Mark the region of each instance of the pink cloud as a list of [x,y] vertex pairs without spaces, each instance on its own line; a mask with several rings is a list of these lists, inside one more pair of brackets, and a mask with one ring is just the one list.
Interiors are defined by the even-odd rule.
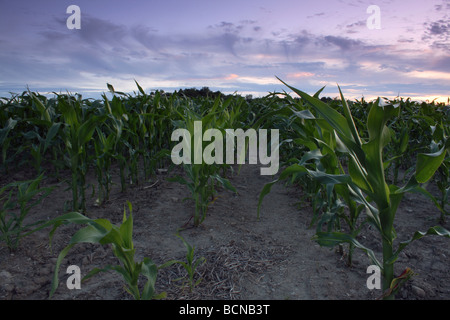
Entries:
[[240,77],[236,74],[231,74],[227,76],[226,75],[225,80],[232,80]]
[[314,73],[306,72],[298,72],[294,73],[291,73],[287,74],[287,77],[290,78],[298,78],[311,77],[315,75]]

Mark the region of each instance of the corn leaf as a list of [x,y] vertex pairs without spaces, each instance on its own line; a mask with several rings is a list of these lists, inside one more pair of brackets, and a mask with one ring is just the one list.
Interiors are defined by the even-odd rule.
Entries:
[[156,265],[148,258],[144,258],[141,271],[143,275],[147,278],[147,281],[144,287],[142,294],[141,299],[145,300],[149,300],[150,299],[155,298],[159,299],[165,297],[165,293],[158,294],[160,295],[155,296],[155,286],[157,275],[158,269]]
[[387,262],[387,263],[392,264],[398,259],[398,256],[401,251],[412,242],[416,240],[418,240],[428,235],[435,235],[450,238],[450,231],[449,231],[441,226],[433,226],[435,227],[430,227],[426,232],[416,231],[410,239],[406,241],[404,241],[400,243],[398,248],[392,256]]
[[442,163],[445,157],[446,151],[445,147],[442,147],[440,150],[434,153],[422,153],[418,155],[417,160],[415,176],[417,181],[420,183],[425,183],[431,178]]
[[325,118],[339,133],[348,138],[352,137],[351,131],[344,116],[340,114],[325,103],[318,99],[310,96],[304,92],[290,86],[280,79],[278,78],[280,81],[296,93],[303,99],[307,102]]
[[63,249],[58,256],[55,267],[54,276],[53,274],[52,284],[49,296],[49,298],[51,298],[56,290],[58,286],[59,282],[59,269],[62,261],[67,254],[70,250],[75,244],[70,244]]
[[340,232],[317,232],[312,239],[322,246],[327,247],[333,247],[339,244],[343,243],[347,243],[351,244],[367,253],[367,254],[372,262],[382,269],[382,265],[380,263],[377,259],[373,251],[360,243],[352,236],[348,234]]
[[0,129],[0,144],[3,145],[9,132],[15,127],[18,121],[11,118],[9,118],[6,123],[5,127]]
[[130,215],[127,219],[126,215],[126,211],[124,208],[123,221],[119,229],[121,238],[123,242],[123,246],[128,249],[133,249],[132,232],[133,234],[133,218],[131,213],[132,211],[131,204],[132,203],[128,202],[130,213]]
[[41,118],[49,122],[52,122],[50,115],[46,106],[30,91],[28,91],[34,103],[41,115]]
[[137,86],[139,91],[142,95],[146,96],[146,94],[144,90],[142,88],[135,79],[135,82]]

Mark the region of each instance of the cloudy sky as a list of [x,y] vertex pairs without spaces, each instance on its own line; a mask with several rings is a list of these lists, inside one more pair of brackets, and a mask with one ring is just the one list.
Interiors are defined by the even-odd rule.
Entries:
[[[107,90],[106,83],[112,84],[116,90],[131,92],[136,89],[134,79],[146,90],[174,91],[181,88],[204,87],[228,93],[251,94],[258,96],[286,89],[275,76],[304,91],[312,93],[326,85],[323,95],[335,97],[338,83],[347,98],[372,98],[378,96],[394,97],[398,95],[415,99],[440,99],[446,102],[450,94],[450,0],[409,1],[405,0],[343,0],[321,1],[285,0],[229,0],[225,1],[207,0],[126,0],[60,0],[48,1],[0,0],[0,95],[9,97],[9,92],[20,93],[28,87],[33,91],[82,93],[84,97],[97,97]],[[80,9],[81,29],[69,29],[66,25],[72,14],[66,12],[70,5],[77,5]],[[379,8],[379,29],[368,28],[377,22],[374,11],[367,11],[372,4]]]

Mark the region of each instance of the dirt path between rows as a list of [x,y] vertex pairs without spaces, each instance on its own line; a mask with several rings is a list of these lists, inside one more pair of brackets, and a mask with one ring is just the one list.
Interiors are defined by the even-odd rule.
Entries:
[[[195,249],[195,257],[206,257],[206,263],[198,268],[197,276],[203,279],[193,291],[183,290],[175,280],[185,274],[179,264],[160,270],[157,281],[157,292],[167,291],[167,299],[251,299],[271,300],[338,299],[375,299],[381,295],[381,290],[369,290],[366,285],[369,260],[364,252],[355,250],[353,267],[347,267],[344,257],[333,249],[322,248],[310,239],[315,232],[309,226],[313,212],[307,203],[298,203],[301,195],[297,188],[276,184],[264,200],[261,213],[261,220],[257,220],[258,196],[264,184],[274,179],[270,176],[261,176],[259,166],[243,165],[239,173],[235,171],[229,179],[238,190],[238,195],[222,189],[218,198],[211,206],[204,222],[198,228],[187,228],[180,233]],[[193,201],[182,201],[189,196],[187,188],[177,183],[166,182],[167,174],[161,174],[141,185],[130,187],[126,193],[120,193],[117,185],[112,192],[110,201],[101,207],[88,206],[88,215],[93,218],[107,218],[120,225],[126,200],[133,204],[134,236],[137,258],[150,257],[157,265],[173,259],[184,260],[186,251],[181,241],[175,235],[177,229],[187,222],[193,213]],[[48,229],[24,238],[18,251],[12,254],[4,247],[0,247],[0,299],[48,299],[56,257],[78,227],[65,225],[56,232],[52,248],[48,244]],[[450,240],[434,236],[415,241],[400,256],[395,270],[398,275],[408,266],[417,273],[398,295],[397,299],[450,299]],[[101,300],[110,299],[133,299],[124,289],[122,279],[114,272],[101,273],[84,283],[79,291],[66,288],[66,267],[72,264],[79,265],[82,276],[95,267],[100,267],[117,262],[108,246],[84,244],[73,248],[62,264],[60,275],[60,285],[53,299]],[[423,231],[436,224],[439,213],[426,198],[413,194],[405,197],[396,219],[398,241],[406,240],[417,230]],[[38,207],[29,214],[34,219],[49,219],[60,215],[65,201],[70,199],[70,192],[65,190],[67,185],[63,183]],[[377,252],[381,250],[378,235],[367,227],[361,234],[360,241]],[[17,173],[12,179],[24,177]]]

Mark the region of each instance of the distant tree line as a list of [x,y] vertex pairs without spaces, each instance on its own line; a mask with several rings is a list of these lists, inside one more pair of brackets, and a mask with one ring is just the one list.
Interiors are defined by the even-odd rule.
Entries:
[[176,92],[180,95],[183,95],[189,98],[196,98],[203,97],[216,98],[219,96],[224,96],[220,91],[216,91],[214,92],[207,87],[204,87],[200,89],[195,88],[191,88],[181,89]]
[[[185,96],[189,98],[209,97],[214,99],[218,97],[226,98],[232,95],[228,94],[227,96],[219,91],[213,91],[208,87],[203,87],[200,89],[195,88],[191,88],[179,89],[180,90],[174,92],[174,94]],[[334,99],[327,97],[323,97],[320,99],[324,102],[328,102]],[[163,91],[165,90],[159,90],[159,92],[164,94],[164,95],[168,96],[172,95],[172,93],[166,92]],[[244,97],[248,100],[249,100],[253,99],[253,95],[249,94]],[[295,97],[295,99],[300,99],[297,97]]]

